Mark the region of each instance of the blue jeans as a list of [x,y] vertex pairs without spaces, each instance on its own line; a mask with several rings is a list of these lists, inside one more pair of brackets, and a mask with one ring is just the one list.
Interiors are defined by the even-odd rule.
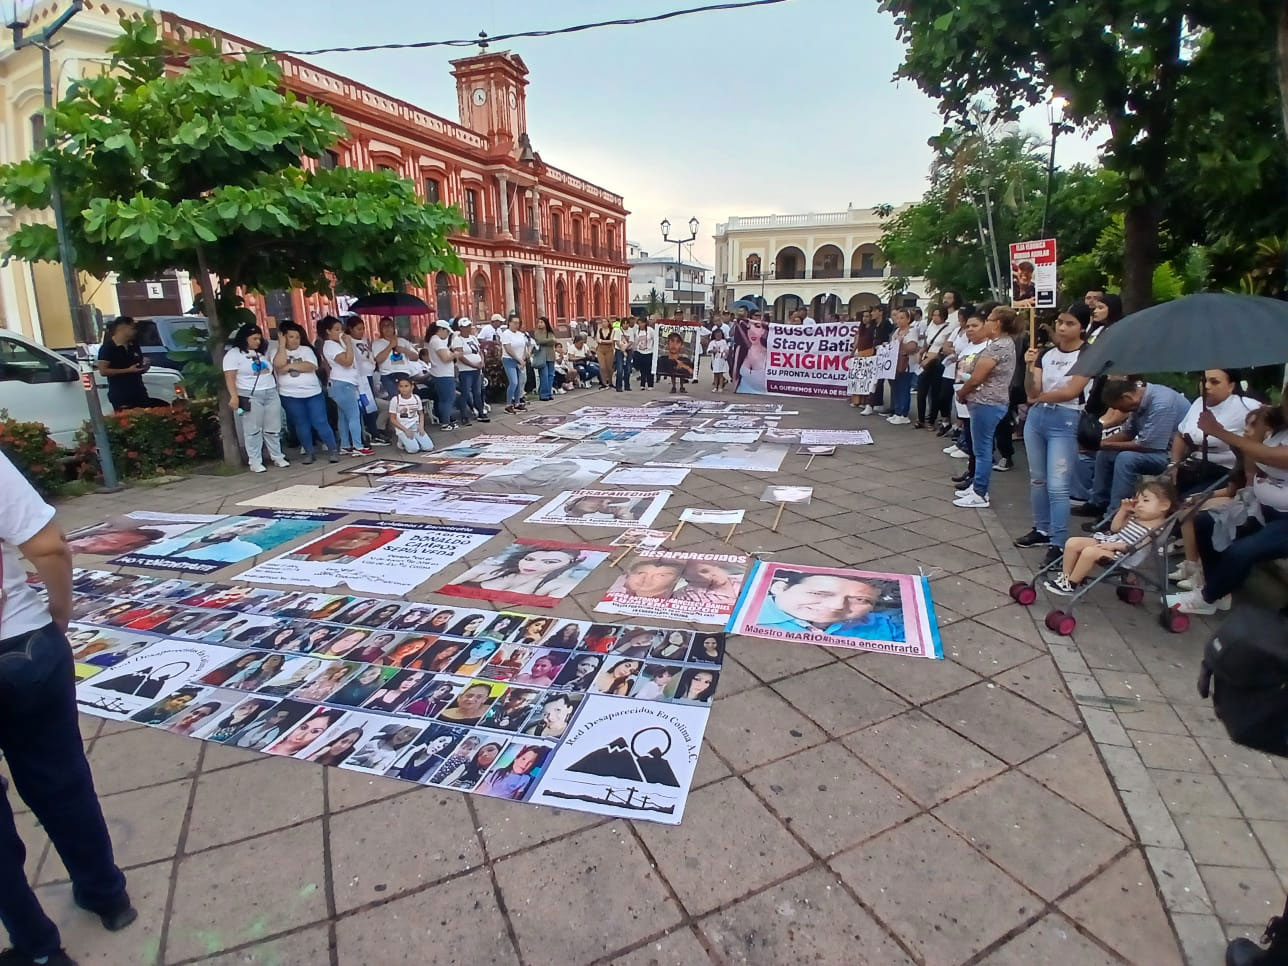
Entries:
[[554,377],[554,361],[547,361],[536,367],[539,381],[538,398],[543,401],[548,401],[552,399],[552,393]]
[[362,448],[362,426],[359,399],[359,387],[355,384],[333,379],[329,384],[328,393],[337,406],[338,413],[339,443],[343,450]]
[[1215,551],[1213,544],[1214,518],[1210,512],[1199,512],[1194,519],[1196,540],[1203,566],[1204,585],[1202,595],[1207,602],[1212,603],[1240,588],[1256,563],[1288,557],[1288,513],[1263,506],[1264,526],[1253,519],[1239,528],[1237,538],[1223,551]]
[[1063,547],[1068,536],[1070,509],[1070,490],[1076,468],[1078,410],[1049,404],[1037,404],[1030,407],[1024,429],[1024,441],[1029,465],[1031,505],[1035,529],[1050,536],[1052,546]]
[[982,497],[987,497],[993,464],[994,438],[997,426],[1005,416],[1008,406],[1001,404],[971,403],[968,406],[971,424],[972,447],[975,457],[975,472],[973,486],[976,493]]
[[588,360],[583,360],[574,363],[574,367],[582,383],[587,385],[591,382],[599,379],[600,375],[600,371],[599,366],[595,362]]
[[619,349],[614,349],[614,387],[618,390],[630,390],[631,357],[629,353]]
[[396,372],[387,374],[378,374],[380,385],[387,397],[391,399],[399,395],[397,385],[400,379],[408,376],[405,372]]
[[[128,902],[125,878],[115,863],[109,833],[99,805],[80,736],[71,650],[64,633],[51,623],[41,630],[0,641],[0,748],[8,763],[15,791],[30,807],[68,870],[75,900],[94,912],[111,914],[120,911]],[[53,954],[62,946],[58,928],[44,913],[24,874],[26,850],[18,834],[7,794],[0,791],[0,918],[16,951],[34,959]]]
[[483,395],[483,382],[481,370],[462,367],[458,375],[460,389],[465,410],[468,411],[472,410],[479,419],[484,418],[486,414]]
[[[454,422],[457,414],[457,410],[461,408],[462,402],[457,389],[457,384],[455,376],[444,376],[442,377],[433,377],[431,381],[435,394],[435,414],[440,424],[446,424]],[[467,424],[469,419],[463,419]]]
[[897,374],[892,385],[892,410],[895,415],[907,417],[911,406],[911,392],[913,381],[912,373],[906,371]]
[[325,402],[320,393],[311,397],[301,398],[281,396],[281,402],[286,412],[290,424],[306,454],[312,459],[315,453],[314,442],[314,434],[333,454],[337,449],[337,441],[328,420]]
[[1094,479],[1095,465],[1095,454],[1079,452],[1077,456],[1073,477],[1070,488],[1070,497],[1075,500],[1090,501]]
[[522,386],[523,370],[521,365],[518,361],[507,355],[502,361],[507,378],[507,388],[506,401],[508,406],[514,406],[521,402],[523,394]]
[[1168,462],[1167,453],[1101,449],[1097,454],[1092,503],[1107,508],[1106,517],[1111,517],[1123,500],[1134,495],[1136,485],[1142,477],[1160,474],[1166,467]]

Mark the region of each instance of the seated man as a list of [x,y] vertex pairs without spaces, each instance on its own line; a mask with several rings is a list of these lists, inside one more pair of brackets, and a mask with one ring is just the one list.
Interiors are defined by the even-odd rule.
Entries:
[[1183,395],[1168,387],[1149,383],[1138,377],[1114,378],[1107,380],[1102,391],[1102,401],[1113,410],[1128,414],[1122,430],[1104,440],[1097,455],[1091,501],[1076,511],[1078,515],[1094,517],[1094,522],[1083,527],[1088,532],[1107,527],[1110,508],[1118,508],[1124,499],[1131,497],[1141,477],[1160,474],[1166,469],[1172,439],[1189,407],[1189,402]]

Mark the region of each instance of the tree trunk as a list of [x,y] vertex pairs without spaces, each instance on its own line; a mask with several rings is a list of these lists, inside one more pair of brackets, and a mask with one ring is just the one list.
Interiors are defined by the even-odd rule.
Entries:
[[986,182],[984,189],[985,210],[988,224],[989,242],[988,250],[994,261],[996,282],[993,294],[995,299],[1002,302],[1008,301],[1004,294],[1003,287],[1003,282],[1009,282],[1009,270],[1004,272],[1002,263],[998,251],[989,186]]
[[1158,246],[1159,216],[1156,202],[1131,204],[1126,210],[1124,221],[1124,253],[1122,298],[1124,313],[1131,313],[1148,307],[1153,304],[1153,275],[1158,263]]
[[[225,350],[224,334],[219,322],[213,278],[202,246],[197,246],[197,257],[205,311],[208,324],[208,348],[211,359],[217,371],[222,372],[223,357]],[[217,396],[221,442],[224,462],[231,466],[241,467],[243,461],[234,418],[226,386],[222,378],[218,382]]]
[[1282,119],[1286,138],[1288,138],[1288,0],[1282,0],[1282,5],[1280,13],[1278,33],[1278,73],[1281,97],[1281,107]]
[[988,254],[989,248],[984,227],[979,211],[979,204],[972,202],[972,206],[976,221],[980,244],[984,257],[988,282],[990,289],[995,291],[997,287],[992,260]]

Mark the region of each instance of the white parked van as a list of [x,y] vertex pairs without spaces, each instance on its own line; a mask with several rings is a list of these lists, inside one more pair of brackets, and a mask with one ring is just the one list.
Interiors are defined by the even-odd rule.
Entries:
[[[88,404],[78,368],[72,361],[12,330],[0,328],[0,409],[18,421],[43,423],[49,429],[51,437],[58,445],[69,448],[75,445],[75,436],[89,416]],[[149,396],[160,400],[171,401],[184,395],[180,374],[173,369],[152,368],[143,375]],[[95,370],[92,377],[97,385],[103,411],[110,414],[113,410],[107,398],[107,380]]]

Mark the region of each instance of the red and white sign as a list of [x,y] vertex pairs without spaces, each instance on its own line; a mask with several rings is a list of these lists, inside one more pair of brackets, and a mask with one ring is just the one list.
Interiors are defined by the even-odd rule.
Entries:
[[1014,243],[1009,246],[1011,282],[1011,305],[1017,308],[1055,308],[1057,303],[1057,243],[1054,238]]

